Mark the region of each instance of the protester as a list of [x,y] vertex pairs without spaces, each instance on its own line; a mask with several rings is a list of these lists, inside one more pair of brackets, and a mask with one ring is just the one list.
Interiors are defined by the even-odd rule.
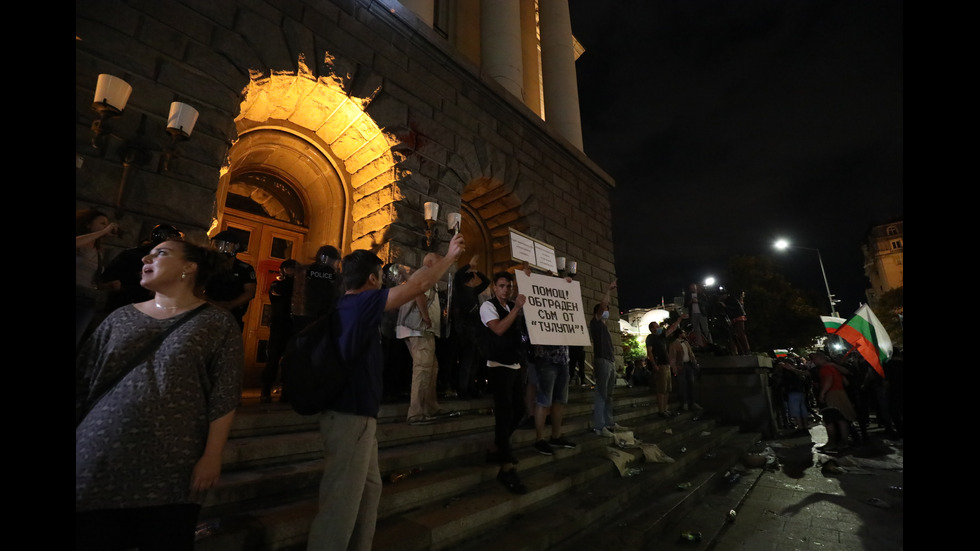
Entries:
[[849,446],[848,437],[851,424],[858,417],[844,387],[844,375],[848,369],[832,361],[823,352],[817,352],[810,355],[810,359],[817,367],[820,381],[819,402],[824,405],[821,414],[827,431],[828,441],[820,450],[826,453],[835,453],[846,450]]
[[687,339],[687,334],[686,330],[680,330],[669,348],[669,353],[671,368],[675,372],[679,382],[682,405],[681,411],[698,410],[703,409],[695,400],[695,384],[700,368],[694,351]]
[[616,384],[616,376],[614,353],[610,334],[605,322],[609,317],[609,304],[612,291],[617,288],[617,283],[614,279],[609,285],[599,303],[594,306],[592,319],[589,326],[590,335],[593,345],[594,372],[596,380],[594,395],[593,428],[594,433],[601,436],[612,436],[613,431],[627,429],[616,423],[614,418],[612,394]]
[[194,294],[197,287],[205,284],[221,263],[214,252],[185,242],[169,240],[158,244],[144,259],[142,285],[156,294],[151,300],[119,308],[110,314],[83,345],[76,361],[76,550],[132,549],[193,550],[197,517],[208,490],[216,484],[222,468],[222,454],[240,398],[244,361],[241,331],[228,311],[207,304]]
[[[440,417],[453,413],[440,407],[437,394],[437,383],[439,364],[436,354],[436,336],[441,334],[441,311],[438,293],[433,284],[426,292],[400,307],[395,329],[396,338],[404,340],[413,360],[410,402],[407,414],[407,422],[412,425],[430,424]],[[443,258],[435,253],[430,253],[425,256],[422,267],[413,273],[412,278],[417,277],[434,266]]]
[[526,382],[524,349],[525,345],[520,327],[524,324],[522,309],[526,301],[526,295],[520,294],[510,301],[514,285],[514,274],[502,271],[493,274],[493,298],[484,302],[480,309],[481,321],[488,331],[487,364],[491,390],[494,401],[494,445],[487,455],[487,461],[499,465],[497,480],[512,493],[523,494],[527,491],[516,472],[517,461],[512,452],[510,438],[525,413],[524,396]]
[[339,357],[350,366],[351,377],[337,402],[329,405],[319,418],[324,451],[324,469],[319,490],[318,511],[312,522],[308,540],[308,551],[345,550],[371,551],[382,487],[378,461],[377,418],[380,408],[384,367],[380,337],[380,327],[384,313],[394,311],[432,288],[453,264],[465,248],[462,234],[456,234],[449,243],[448,253],[429,268],[401,285],[383,289],[382,259],[367,250],[357,250],[343,258],[342,273],[346,293],[337,300],[336,309],[340,323],[340,334],[336,336]]

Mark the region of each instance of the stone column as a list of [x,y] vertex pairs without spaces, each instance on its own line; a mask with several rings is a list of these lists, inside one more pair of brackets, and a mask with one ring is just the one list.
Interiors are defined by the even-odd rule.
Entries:
[[519,0],[481,0],[480,4],[481,30],[481,70],[484,75],[492,78],[523,102],[523,76],[522,53]]
[[544,91],[545,119],[551,127],[579,149],[583,147],[573,41],[567,0],[539,0],[539,13],[541,33],[542,73]]

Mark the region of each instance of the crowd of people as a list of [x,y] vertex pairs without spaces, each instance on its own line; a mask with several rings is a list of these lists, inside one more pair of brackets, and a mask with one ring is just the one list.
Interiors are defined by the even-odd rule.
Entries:
[[[240,245],[232,232],[218,233],[207,248],[185,241],[176,227],[158,225],[138,247],[120,254],[114,262],[127,265],[103,268],[99,240],[119,229],[97,211],[77,217],[77,324],[92,324],[98,304],[97,291],[108,288],[115,293],[103,320],[76,335],[76,543],[78,549],[193,549],[194,529],[203,498],[221,474],[221,457],[241,395],[243,369],[242,320],[255,291],[255,270],[235,257]],[[503,270],[488,277],[476,269],[477,257],[457,270],[447,287],[444,278],[466,249],[462,235],[452,237],[445,255],[429,253],[417,269],[386,265],[370,251],[356,250],[341,259],[338,249],[324,245],[309,266],[290,259],[281,264],[279,277],[269,288],[271,308],[269,359],[262,377],[262,402],[270,402],[287,340],[327,311],[338,313],[337,353],[353,368],[345,392],[318,417],[325,458],[317,513],[310,529],[309,549],[370,549],[381,493],[376,422],[391,369],[407,370],[408,425],[426,424],[453,413],[439,404],[440,383],[461,398],[490,393],[493,399],[494,431],[485,460],[498,466],[497,480],[508,492],[525,493],[510,439],[522,422],[531,422],[536,434],[534,450],[543,455],[577,447],[562,430],[577,351],[567,346],[531,345],[523,317],[526,295],[516,288],[515,273]],[[903,430],[900,395],[859,363],[845,366],[818,352],[807,359],[789,358],[777,363],[773,376],[786,424],[802,432],[819,419],[828,427],[828,454],[847,448],[849,439],[866,438],[869,401],[876,400],[879,421],[899,437]],[[629,382],[651,387],[661,416],[673,417],[667,405],[676,384],[681,410],[701,410],[697,399],[698,352],[711,344],[712,336],[698,316],[705,293],[692,285],[688,315],[650,326],[645,358],[632,365]],[[618,378],[608,316],[614,280],[593,306],[588,328],[593,352],[593,433],[604,438],[626,429],[614,420],[613,390]],[[749,350],[743,329],[732,330],[734,351]],[[724,296],[740,305],[730,307],[730,320],[745,322],[742,301]],[[890,366],[889,382],[901,380],[900,351]]]

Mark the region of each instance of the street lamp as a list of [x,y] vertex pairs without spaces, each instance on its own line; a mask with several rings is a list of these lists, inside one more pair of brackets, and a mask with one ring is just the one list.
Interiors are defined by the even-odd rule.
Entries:
[[830,306],[830,315],[834,317],[839,317],[839,316],[835,308],[835,301],[829,287],[821,255],[819,250],[815,248],[811,248],[793,245],[784,239],[780,239],[774,243],[774,247],[779,250],[784,250],[788,248],[794,248],[815,251],[818,257],[818,260],[825,285]]

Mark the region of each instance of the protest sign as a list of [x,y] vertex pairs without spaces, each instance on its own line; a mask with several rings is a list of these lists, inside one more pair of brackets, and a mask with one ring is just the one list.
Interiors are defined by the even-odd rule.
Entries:
[[528,298],[523,310],[529,337],[532,344],[549,345],[591,346],[588,328],[588,320],[583,309],[580,284],[576,281],[569,282],[564,279],[536,274],[528,275],[519,270],[515,273],[519,292]]

